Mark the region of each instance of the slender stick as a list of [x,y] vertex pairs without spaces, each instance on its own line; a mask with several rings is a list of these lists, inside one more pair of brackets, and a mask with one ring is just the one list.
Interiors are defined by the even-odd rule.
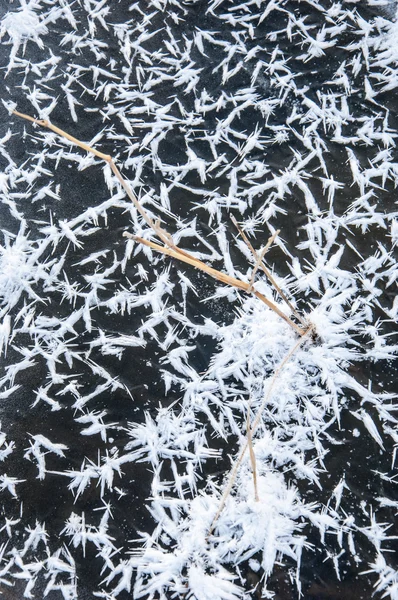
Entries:
[[[101,152],[72,136],[65,131],[53,125],[47,120],[34,118],[29,115],[13,110],[13,114],[40,126],[49,129],[86,151],[100,158],[110,165],[112,171],[130,199],[147,224],[152,229],[165,245],[164,247],[152,242],[125,232],[124,236],[135,240],[157,251],[187,263],[207,273],[218,280],[248,293],[252,293],[283,319],[300,335],[300,339],[283,360],[275,372],[270,386],[251,428],[248,420],[247,424],[248,432],[248,438],[231,472],[229,481],[209,531],[209,536],[213,531],[216,523],[224,507],[227,498],[232,489],[241,463],[247,448],[249,447],[252,462],[256,501],[258,500],[257,481],[254,452],[252,446],[252,438],[260,422],[263,409],[270,396],[278,376],[285,365],[291,357],[301,345],[313,328],[309,328],[285,296],[264,264],[262,258],[278,232],[271,238],[262,253],[258,255],[234,218],[232,216],[233,221],[256,260],[255,268],[250,283],[244,282],[223,273],[207,265],[189,253],[176,246],[171,235],[162,228],[159,221],[154,222],[139,202],[128,183],[123,177],[110,155]],[[253,287],[255,272],[260,266],[272,284],[292,311],[299,319],[306,329],[302,329],[297,325],[279,309],[277,305],[270,301]]]
[[112,157],[99,151],[85,143],[75,138],[63,130],[53,125],[47,120],[41,119],[37,119],[26,114],[13,110],[13,114],[27,120],[39,125],[42,127],[47,128],[53,131],[62,137],[66,138],[74,144],[91,153],[95,155],[109,163],[112,161]]
[[255,278],[257,271],[260,266],[267,251],[267,244],[261,251],[257,256],[256,262],[252,271],[252,273],[249,284],[250,289],[253,289]]
[[[252,288],[252,284],[248,284],[237,279],[228,276],[198,260],[189,253],[176,246],[172,237],[167,231],[162,228],[159,221],[154,222],[135,196],[130,186],[121,174],[111,156],[101,152],[72,136],[65,131],[53,125],[47,120],[41,119],[37,119],[19,111],[13,110],[13,114],[31,122],[53,131],[60,136],[65,138],[77,146],[87,151],[104,160],[110,167],[115,176],[138,211],[148,225],[156,234],[166,246],[164,247],[139,237],[131,236],[131,234],[125,233],[125,237],[131,237],[139,242],[167,255],[171,256],[192,265],[201,270],[206,272],[217,279],[247,292],[252,293],[282,318],[301,336],[305,335],[306,331],[298,326],[277,307],[277,305],[267,299],[263,294]],[[256,259],[257,255],[253,249]],[[274,283],[277,290],[278,286]]]
[[[283,359],[274,373],[271,383],[253,422],[253,423],[250,433],[250,438],[252,438],[256,431],[261,421],[263,411],[270,397],[278,377],[281,372],[287,363],[303,343],[314,328],[311,325],[307,330]],[[237,459],[231,471],[227,485],[221,498],[219,506],[209,530],[208,537],[213,533],[216,524],[222,512],[228,497],[231,492],[246,451],[249,447],[249,437],[243,446]]]
[[146,239],[125,232],[123,236],[134,240],[154,250],[187,263],[207,273],[214,278],[228,285],[232,286],[248,293],[252,293],[271,309],[275,312],[284,320],[301,336],[305,335],[306,331],[302,329],[280,310],[278,306],[269,300],[265,296],[255,289],[250,289],[250,284],[246,282],[239,280],[213,268],[191,255],[185,252],[182,253],[178,247],[174,249],[162,246]]
[[[278,229],[269,240],[266,246],[266,250],[262,252],[259,256],[244,232],[233,215],[231,215],[231,219],[238,231],[248,247],[254,258],[256,260],[255,271],[257,270],[258,266],[262,269],[266,276],[274,287],[278,293],[285,302],[289,307],[293,313],[300,321],[304,327],[308,327],[305,321],[294,307],[281,289],[268,269],[263,262],[263,257],[265,253],[268,249],[270,245],[270,240],[274,241],[274,238],[281,232]],[[252,273],[252,278],[254,282],[254,280]]]
[[249,399],[247,413],[246,427],[247,429],[247,441],[252,469],[255,501],[258,502],[259,498],[257,480],[257,471],[256,460],[252,440],[252,435],[250,423],[250,397]]
[[111,156],[101,152],[72,136],[65,131],[51,124],[48,120],[36,119],[26,114],[14,110],[13,113],[18,116],[53,131],[62,137],[67,139],[77,146],[90,153],[100,158],[109,164],[112,171],[125,191],[127,195],[146,222],[155,232],[158,236],[165,244],[174,246],[170,234],[163,230],[157,222],[156,225],[139,202],[128,183],[123,177],[114,162]]

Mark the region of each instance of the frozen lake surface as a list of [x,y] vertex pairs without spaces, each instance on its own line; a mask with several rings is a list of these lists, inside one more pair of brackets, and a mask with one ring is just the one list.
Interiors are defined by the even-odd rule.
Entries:
[[[0,5],[1,116],[0,121],[0,590],[5,599],[159,599],[232,600],[257,598],[323,600],[398,598],[397,531],[397,339],[398,29],[396,0],[250,0],[239,2],[231,0],[11,0]],[[109,164],[49,129],[14,115],[14,110],[48,122],[113,158],[140,205],[131,201]],[[151,242],[222,272],[223,281],[147,245]]]

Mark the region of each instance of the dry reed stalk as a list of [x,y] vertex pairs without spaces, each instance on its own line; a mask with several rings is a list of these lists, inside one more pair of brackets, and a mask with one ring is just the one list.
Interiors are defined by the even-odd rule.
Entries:
[[257,480],[257,473],[256,460],[252,440],[252,435],[250,423],[250,398],[249,400],[247,414],[246,426],[247,432],[247,441],[252,469],[253,480],[255,501],[258,502],[259,498]]
[[[250,290],[252,290],[254,285],[255,278],[257,271],[260,266],[267,251],[268,243],[260,252],[257,257],[256,262],[253,269],[249,284]],[[277,233],[276,232],[274,237],[276,237]]]
[[242,448],[238,457],[230,472],[228,483],[222,495],[215,517],[214,517],[207,536],[208,537],[213,533],[215,526],[221,514],[227,499],[232,490],[240,467],[247,449],[250,448],[249,438],[251,441],[260,423],[262,417],[262,413],[270,397],[276,382],[281,372],[287,363],[308,337],[309,334],[313,331],[313,327],[311,325],[304,334],[287,354],[281,362],[275,372],[272,378],[271,383],[258,411],[254,420],[250,431],[250,435]]
[[101,152],[72,136],[63,130],[53,125],[48,120],[36,119],[26,114],[13,110],[13,114],[54,132],[86,151],[94,155],[108,163],[112,171],[125,191],[129,198],[145,221],[153,230],[164,243],[169,245],[173,242],[171,236],[159,226],[158,222],[154,223],[153,221],[135,196],[127,182],[123,177],[114,162],[111,156]]
[[[276,304],[269,300],[262,294],[253,288],[253,282],[248,284],[210,267],[176,245],[171,235],[161,227],[159,219],[155,223],[139,202],[128,183],[123,177],[114,162],[111,156],[101,152],[72,136],[63,130],[53,125],[47,120],[37,119],[19,111],[13,110],[13,114],[40,126],[51,130],[86,151],[104,160],[110,167],[112,171],[139,213],[148,225],[165,245],[164,247],[127,233],[123,236],[134,239],[140,243],[148,246],[157,251],[192,265],[197,268],[208,273],[213,277],[222,282],[242,290],[248,293],[252,293],[283,319],[301,336],[305,335],[307,327],[283,294],[261,260],[260,266],[267,275],[277,291],[281,294],[293,312],[300,320],[304,326],[303,330],[278,308]],[[257,253],[252,249],[255,259],[258,260]],[[247,241],[250,249],[251,243]]]
[[309,326],[291,303],[277,283],[271,273],[265,265],[263,259],[272,242],[280,232],[278,229],[269,239],[265,247],[261,252],[260,255],[256,251],[233,215],[232,214],[231,219],[253,256],[256,262],[252,275],[253,282],[256,273],[259,267],[260,267],[270,282],[298,320],[299,320],[305,329]]
[[[72,136],[65,131],[53,125],[48,120],[37,119],[19,111],[13,110],[13,114],[40,126],[49,129],[79,147],[105,161],[109,166],[127,195],[147,224],[165,245],[164,247],[150,241],[125,232],[124,236],[134,240],[154,250],[182,261],[206,273],[221,282],[254,295],[264,303],[284,320],[300,335],[300,339],[279,366],[274,375],[270,387],[251,428],[248,413],[247,428],[247,440],[231,472],[229,481],[220,502],[218,510],[214,518],[208,536],[212,533],[235,481],[239,467],[248,447],[252,466],[255,495],[255,500],[258,501],[257,476],[255,457],[252,442],[252,438],[260,422],[261,414],[270,395],[279,374],[287,362],[312,330],[301,317],[286,297],[264,264],[263,259],[265,254],[279,232],[279,230],[271,237],[263,250],[258,255],[234,217],[231,218],[251,252],[255,260],[255,266],[249,283],[241,281],[209,266],[189,253],[178,247],[169,233],[161,227],[159,219],[155,223],[139,202],[128,183],[123,177],[110,155],[101,152]],[[301,321],[303,329],[296,324],[273,303],[253,287],[256,273],[260,266],[271,283],[296,317]]]
[[237,279],[209,266],[205,263],[187,252],[183,252],[176,246],[173,248],[160,246],[160,245],[140,237],[133,235],[126,231],[123,236],[136,241],[154,250],[182,261],[195,267],[196,268],[205,272],[222,283],[226,284],[246,292],[251,293],[261,300],[265,304],[283,319],[301,336],[306,333],[285,314],[279,308],[279,307],[255,289],[251,288],[249,283]]

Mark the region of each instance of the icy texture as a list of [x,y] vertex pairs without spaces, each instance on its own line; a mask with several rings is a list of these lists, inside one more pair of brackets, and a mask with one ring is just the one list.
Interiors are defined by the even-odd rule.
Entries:
[[[396,371],[398,294],[396,186],[398,182],[396,88],[398,84],[396,2],[263,1],[93,0],[21,0],[0,13],[1,65],[6,74],[0,134],[0,191],[2,239],[0,248],[1,460],[0,590],[13,586],[21,597],[75,600],[87,593],[102,598],[190,598],[198,600],[235,600],[254,597],[253,587],[267,599],[276,595],[278,569],[286,575],[292,595],[315,596],[314,575],[326,561],[336,582],[358,579],[366,592],[374,585],[375,597],[398,598],[398,572],[395,554],[397,420],[393,378]],[[250,282],[254,258],[229,221],[232,213],[258,250],[276,229],[282,230],[265,261],[311,331],[300,341],[295,331],[257,298],[241,294],[121,236],[125,230],[150,239],[153,234],[119,186],[109,167],[51,132],[15,118],[10,112],[14,107],[52,122],[113,156],[150,216],[160,218],[178,245],[234,277]],[[255,288],[295,319],[260,270]],[[252,426],[258,497],[256,501],[249,451],[240,456]],[[221,500],[230,480],[230,494]]]

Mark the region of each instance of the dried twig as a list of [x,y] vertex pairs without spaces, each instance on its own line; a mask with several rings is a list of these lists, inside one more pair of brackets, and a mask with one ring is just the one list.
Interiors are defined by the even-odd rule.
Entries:
[[[147,224],[164,244],[164,246],[134,235],[125,232],[124,236],[134,240],[154,250],[182,261],[195,267],[207,273],[219,281],[248,293],[252,293],[284,320],[300,335],[300,339],[283,360],[275,372],[270,386],[251,428],[249,421],[249,414],[247,424],[247,441],[243,447],[230,475],[229,481],[221,499],[220,504],[209,531],[209,536],[213,531],[216,523],[224,507],[227,498],[232,489],[240,466],[248,447],[252,464],[256,500],[258,500],[256,465],[252,442],[252,438],[260,422],[263,410],[270,396],[276,381],[282,369],[291,357],[305,340],[312,330],[299,315],[282,291],[263,262],[264,255],[279,232],[274,234],[260,254],[256,252],[235,219],[231,218],[251,252],[255,260],[255,265],[250,283],[239,280],[211,267],[191,254],[179,248],[174,242],[172,237],[160,224],[159,220],[154,222],[135,196],[130,186],[120,173],[111,156],[101,152],[72,136],[63,130],[53,125],[47,120],[34,118],[29,115],[14,110],[13,114],[40,126],[51,130],[84,150],[93,154],[107,163],[139,213]],[[256,271],[260,267],[277,291],[302,324],[304,328],[298,326],[271,301],[253,287]]]
[[297,342],[280,363],[273,376],[267,392],[257,413],[250,431],[250,435],[242,448],[236,461],[230,472],[229,480],[221,498],[218,509],[209,530],[208,537],[212,534],[225,505],[227,499],[233,488],[239,469],[241,465],[247,449],[250,447],[249,439],[251,440],[255,433],[260,423],[264,409],[270,398],[274,387],[279,376],[284,367],[308,337],[313,330],[313,326],[310,326],[302,337]]
[[255,500],[257,503],[259,500],[257,480],[257,473],[256,460],[252,440],[252,435],[250,423],[250,398],[249,400],[247,414],[246,426],[247,432],[247,440],[249,451],[250,458],[252,469],[253,480]]
[[103,153],[97,150],[84,142],[80,141],[63,130],[51,124],[48,120],[36,119],[26,114],[13,110],[13,114],[55,132],[60,136],[68,140],[77,146],[103,160],[108,163],[112,171],[125,191],[129,198],[145,221],[155,232],[158,236],[165,244],[169,245],[171,236],[161,228],[158,224],[153,222],[153,221],[135,196],[126,180],[125,180],[116,166],[111,156]]
[[279,307],[255,289],[251,289],[249,283],[239,280],[211,267],[187,252],[183,252],[177,247],[172,248],[160,246],[159,244],[131,234],[126,231],[123,236],[134,240],[154,250],[182,261],[195,267],[207,273],[214,278],[223,283],[254,295],[275,312],[283,319],[302,337],[306,332],[302,329],[280,310]]
[[258,255],[252,273],[249,284],[249,288],[251,292],[252,291],[254,284],[255,278],[257,271],[260,266],[267,251],[267,246],[265,246]]
[[231,219],[253,256],[256,262],[252,275],[252,279],[254,282],[254,277],[257,270],[260,267],[280,296],[289,307],[292,312],[305,328],[307,328],[307,324],[286,296],[277,283],[269,270],[265,265],[263,261],[264,256],[277,235],[279,236],[280,230],[277,230],[269,239],[265,247],[259,255],[256,251],[233,215],[231,215]]
[[[104,160],[110,167],[112,171],[141,216],[162,242],[165,246],[162,246],[127,233],[123,234],[127,237],[134,239],[140,243],[148,246],[157,251],[192,265],[197,268],[208,273],[213,277],[222,282],[242,290],[248,293],[252,293],[283,319],[301,336],[305,335],[307,326],[303,329],[296,324],[286,315],[282,312],[276,304],[269,300],[262,294],[253,288],[252,283],[248,284],[210,267],[176,245],[172,237],[160,224],[159,220],[154,222],[135,196],[128,182],[124,179],[119,170],[116,166],[111,156],[101,152],[72,136],[63,130],[53,125],[47,120],[33,118],[29,115],[13,110],[13,114],[43,127],[51,130],[86,151]],[[280,294],[282,294],[276,283],[268,276]],[[261,260],[260,266],[264,270],[265,268]],[[258,257],[254,250],[253,251],[256,260]]]

